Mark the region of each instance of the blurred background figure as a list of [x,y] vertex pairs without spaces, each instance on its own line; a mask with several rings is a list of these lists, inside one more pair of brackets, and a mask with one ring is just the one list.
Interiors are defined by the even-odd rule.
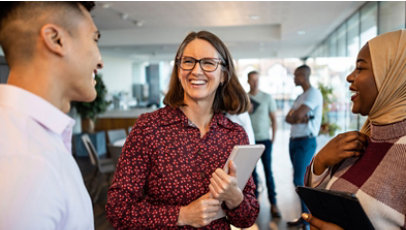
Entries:
[[[277,206],[275,186],[272,170],[272,147],[275,139],[277,128],[277,122],[275,113],[276,111],[276,103],[270,94],[260,91],[258,86],[259,78],[259,73],[256,71],[252,71],[248,73],[248,82],[250,86],[249,96],[251,103],[251,107],[249,111],[251,121],[254,132],[255,140],[256,143],[265,145],[265,149],[261,159],[264,169],[269,202],[271,203],[271,209],[270,211],[272,218],[280,218],[281,215]],[[256,194],[258,198],[258,190],[259,184],[256,169],[253,174],[257,189]],[[272,127],[272,138],[270,137],[269,132],[270,127]]]
[[[322,111],[323,99],[319,90],[311,86],[309,79],[311,72],[310,67],[306,65],[302,65],[297,68],[294,73],[294,81],[296,86],[301,86],[303,90],[303,93],[299,95],[293,104],[292,108],[287,115],[285,121],[292,125],[291,126],[289,149],[290,158],[293,166],[293,180],[295,186],[302,186],[307,165],[309,164],[316,150],[317,145],[316,141],[316,137],[319,133],[322,116]],[[304,220],[301,217],[296,220],[288,222],[288,226],[300,226],[305,224]],[[306,212],[307,208],[302,201],[301,204],[302,212]]]

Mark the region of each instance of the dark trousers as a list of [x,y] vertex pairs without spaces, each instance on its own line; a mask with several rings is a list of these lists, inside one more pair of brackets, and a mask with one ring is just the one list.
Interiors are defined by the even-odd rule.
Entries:
[[[276,204],[276,196],[274,180],[272,172],[272,142],[269,140],[266,140],[262,141],[256,141],[257,144],[263,144],[265,147],[264,153],[262,154],[261,159],[264,169],[265,173],[265,177],[268,194],[268,198],[271,204]],[[256,195],[258,198],[258,176],[256,172],[256,168],[253,173],[253,178],[256,185],[257,186]]]
[[[315,137],[305,137],[303,138],[291,138],[289,143],[289,147],[290,157],[293,167],[294,174],[293,177],[293,181],[295,186],[304,186],[304,179],[306,168],[310,163],[312,158],[315,153],[317,144]],[[303,201],[301,201],[302,212],[309,212]]]

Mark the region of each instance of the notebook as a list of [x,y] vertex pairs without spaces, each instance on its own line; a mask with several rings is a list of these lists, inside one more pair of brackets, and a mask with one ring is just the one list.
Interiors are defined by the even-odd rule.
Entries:
[[312,215],[322,220],[336,224],[347,230],[357,230],[361,229],[366,230],[375,229],[363,209],[357,198],[354,194],[344,192],[329,190],[314,188],[298,186],[296,190],[300,197],[304,202],[306,204]]

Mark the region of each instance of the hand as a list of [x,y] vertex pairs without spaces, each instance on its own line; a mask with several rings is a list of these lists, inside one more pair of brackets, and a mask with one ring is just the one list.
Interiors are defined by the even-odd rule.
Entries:
[[213,198],[209,192],[186,206],[181,206],[177,226],[189,225],[196,228],[202,227],[210,224],[213,219],[221,208],[219,200]]
[[308,123],[309,121],[310,120],[308,116],[307,115],[303,117],[302,118],[297,120],[295,123],[296,124]]
[[243,194],[241,190],[238,186],[236,175],[236,167],[233,161],[229,161],[229,174],[225,173],[223,169],[217,168],[213,174],[210,180],[211,184],[210,182],[209,188],[211,193],[213,197],[221,201],[224,201],[229,209],[233,209],[240,205],[244,198]]
[[315,217],[310,214],[304,213],[303,212],[302,217],[303,219],[308,222],[311,226],[310,225],[311,230],[342,230],[344,229],[337,225],[332,223],[326,222]]
[[364,151],[368,143],[368,136],[359,132],[354,131],[343,133],[338,135],[327,143],[318,153],[315,157],[314,162],[314,173],[319,176],[327,168],[335,165],[345,159],[356,156],[357,157],[361,155]]

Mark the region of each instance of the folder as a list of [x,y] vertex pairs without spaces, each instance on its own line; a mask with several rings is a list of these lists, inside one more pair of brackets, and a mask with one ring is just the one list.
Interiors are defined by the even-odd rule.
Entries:
[[300,197],[304,202],[306,204],[312,215],[324,221],[333,223],[347,230],[357,230],[361,229],[366,230],[373,230],[374,228],[355,195],[350,193],[330,190],[315,188],[298,186],[296,190]]

